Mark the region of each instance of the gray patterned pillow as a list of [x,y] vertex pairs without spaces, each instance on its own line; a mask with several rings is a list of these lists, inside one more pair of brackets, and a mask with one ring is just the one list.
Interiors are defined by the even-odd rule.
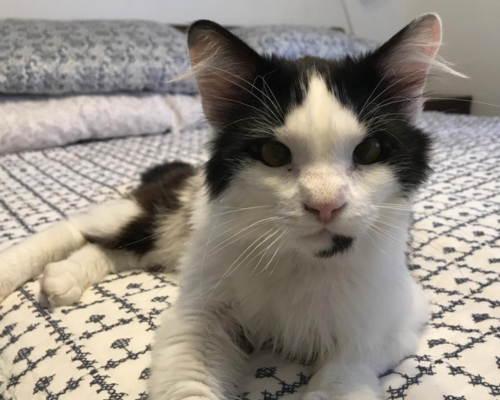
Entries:
[[173,78],[184,72],[189,66],[185,35],[172,27],[160,23],[141,21],[58,21],[32,20],[2,20],[0,24],[0,93],[21,94],[42,94],[97,93],[123,91],[155,91],[191,94],[197,91],[195,83],[185,82],[167,83]]
[[299,26],[261,26],[238,28],[232,31],[260,53],[273,53],[285,57],[294,59],[308,55],[331,59],[337,59],[347,55],[358,55],[372,49],[376,46],[375,42],[370,41],[350,36],[341,32],[326,28]]

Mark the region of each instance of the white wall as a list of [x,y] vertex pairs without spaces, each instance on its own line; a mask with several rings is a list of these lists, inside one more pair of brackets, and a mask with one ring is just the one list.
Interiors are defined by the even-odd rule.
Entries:
[[[335,27],[341,27],[349,32],[349,25],[340,0],[0,0],[0,18],[80,19],[142,19],[181,24],[187,24],[196,19],[212,19],[222,24],[242,25],[265,24],[297,24]],[[376,40],[385,39],[401,25],[403,17],[403,0],[346,0],[356,34]]]
[[496,106],[477,103],[472,104],[472,113],[480,115],[500,115],[500,0],[405,0],[405,16],[406,22],[425,12],[435,11],[442,17],[444,30],[444,44],[440,53],[445,59],[455,64],[455,68],[469,76],[468,80],[452,77],[448,77],[430,83],[430,89],[438,94],[457,95],[471,94],[475,101],[495,104]]
[[345,0],[351,17],[354,32],[356,36],[374,40],[380,42],[387,40],[395,33],[402,28],[405,22],[405,5],[403,0]]
[[[78,19],[142,19],[181,24],[187,24],[197,19],[213,19],[222,24],[244,25],[274,23],[331,25],[345,26],[346,22],[337,0],[181,0],[0,0],[0,18]],[[322,9],[321,13],[316,11]]]

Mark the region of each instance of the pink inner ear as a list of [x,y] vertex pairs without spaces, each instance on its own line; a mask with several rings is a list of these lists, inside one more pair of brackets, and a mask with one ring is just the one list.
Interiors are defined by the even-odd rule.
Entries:
[[212,124],[221,124],[225,113],[238,104],[244,103],[246,95],[250,90],[253,82],[260,56],[241,40],[227,32],[221,32],[211,29],[195,31],[188,40],[191,63],[202,99],[203,108],[207,117]]
[[191,63],[202,99],[203,108],[208,118],[214,120],[217,118],[216,114],[222,101],[231,101],[231,90],[238,78],[232,75],[231,66],[232,62],[227,56],[228,51],[227,46],[217,32],[210,31],[199,33],[195,44],[189,47],[189,51]]
[[227,66],[223,60],[225,51],[223,42],[216,32],[210,31],[200,33],[197,38],[196,43],[189,48],[189,53],[192,67],[196,77],[201,94],[212,95],[225,92],[230,83],[230,73],[225,73]]
[[431,14],[423,17],[411,23],[403,34],[388,52],[383,61],[383,66],[386,71],[387,76],[394,79],[394,88],[400,96],[417,97],[422,94],[429,70],[434,62],[441,43],[441,20],[435,15]]

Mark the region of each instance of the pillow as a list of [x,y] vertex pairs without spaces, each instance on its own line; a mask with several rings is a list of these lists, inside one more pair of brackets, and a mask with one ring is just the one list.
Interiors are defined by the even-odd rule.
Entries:
[[189,66],[185,34],[165,24],[145,21],[67,21],[25,20],[2,20],[0,24],[0,93],[9,94],[47,94],[98,93],[124,91],[155,91],[190,94],[198,92],[193,82],[168,82],[185,71]]
[[268,54],[273,53],[288,58],[294,59],[308,55],[331,59],[337,59],[347,55],[357,56],[372,49],[378,44],[371,41],[353,37],[338,31],[326,28],[299,26],[280,26],[261,26],[237,28],[232,31],[259,52]]
[[[45,94],[43,95],[149,91],[186,94],[197,94],[197,87],[193,80],[170,81],[187,71],[189,64],[185,34],[172,27],[162,23],[142,21],[96,21],[2,20],[0,26],[0,94]],[[347,54],[356,55],[371,49],[375,44],[369,41],[355,38],[331,29],[299,26],[258,26],[233,29],[235,33],[261,53],[273,53],[290,58],[312,55],[327,58],[339,58]]]

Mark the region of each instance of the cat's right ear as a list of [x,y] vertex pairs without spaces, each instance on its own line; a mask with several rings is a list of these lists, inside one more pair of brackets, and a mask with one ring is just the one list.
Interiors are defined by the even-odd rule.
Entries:
[[450,68],[448,64],[436,58],[442,39],[442,25],[440,17],[430,12],[414,20],[384,44],[371,56],[375,62],[383,80],[387,80],[387,87],[383,92],[396,98],[404,108],[408,115],[415,118],[421,112],[424,100],[423,98],[424,88],[431,68],[462,77],[466,77]]
[[208,120],[213,126],[218,127],[226,125],[232,110],[245,104],[254,80],[258,73],[260,65],[265,62],[261,56],[240,39],[221,26],[211,21],[205,20],[199,20],[192,24],[188,31],[188,45],[191,64],[202,99],[203,109]]

